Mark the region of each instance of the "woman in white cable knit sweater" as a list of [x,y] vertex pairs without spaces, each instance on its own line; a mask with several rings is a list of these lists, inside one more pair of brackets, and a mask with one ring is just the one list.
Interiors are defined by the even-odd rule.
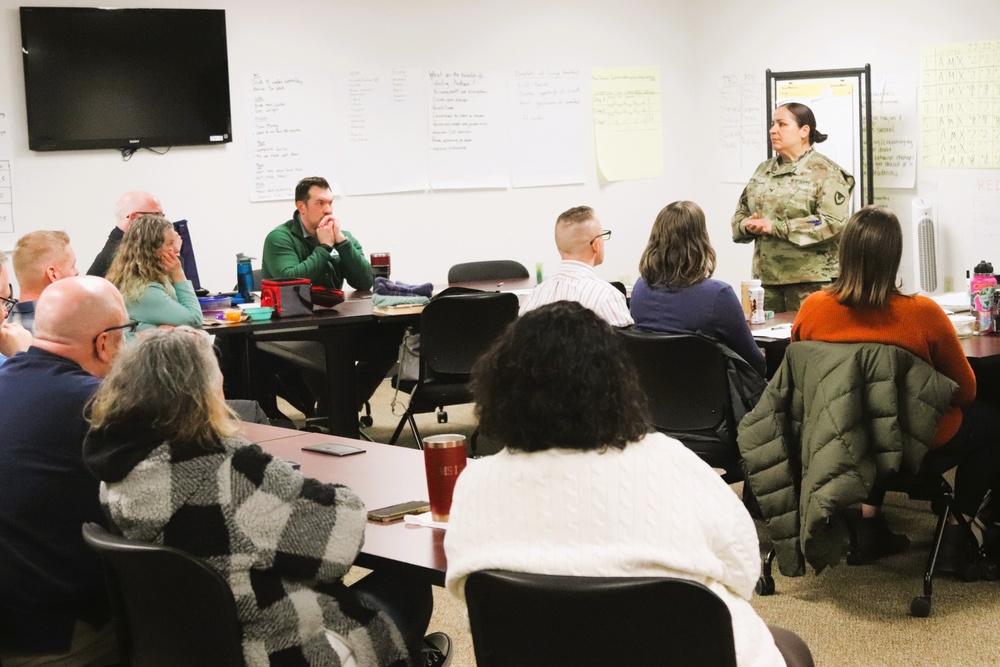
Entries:
[[753,522],[736,495],[708,465],[675,439],[649,431],[645,403],[634,368],[609,326],[580,304],[562,301],[536,310],[519,319],[476,366],[473,385],[481,431],[505,445],[505,449],[466,468],[457,482],[445,544],[448,562],[447,587],[457,597],[464,600],[464,583],[471,572],[492,569],[575,576],[660,576],[684,578],[704,584],[726,602],[731,614],[739,667],[775,667],[813,664],[805,643],[790,631],[768,627],[749,604],[759,570],[759,546]]

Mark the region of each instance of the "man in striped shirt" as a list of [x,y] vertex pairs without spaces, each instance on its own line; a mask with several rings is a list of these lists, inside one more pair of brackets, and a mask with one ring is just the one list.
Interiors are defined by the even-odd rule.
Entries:
[[602,263],[605,255],[605,241],[611,237],[611,231],[603,229],[592,208],[585,206],[578,206],[564,212],[558,217],[555,227],[555,240],[562,259],[558,271],[535,288],[520,309],[520,315],[546,304],[562,300],[575,301],[590,309],[614,327],[623,327],[633,324],[624,295],[608,282],[599,278],[593,268]]

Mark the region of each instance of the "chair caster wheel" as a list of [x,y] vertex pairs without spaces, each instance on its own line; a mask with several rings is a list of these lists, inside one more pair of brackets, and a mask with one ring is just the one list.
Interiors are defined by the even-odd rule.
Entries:
[[373,426],[373,417],[369,415],[365,415],[359,418],[360,425],[366,428],[369,428]]
[[928,596],[917,596],[912,601],[910,607],[910,612],[911,616],[923,618],[930,616],[931,606],[931,598]]
[[437,423],[443,424],[448,422],[448,416],[446,411],[442,410],[437,412]]
[[982,579],[989,581],[995,581],[999,576],[997,564],[990,560],[986,560],[981,565],[981,571]]
[[758,580],[755,586],[755,592],[761,596],[769,596],[775,594],[775,583],[773,577],[767,576],[761,576]]

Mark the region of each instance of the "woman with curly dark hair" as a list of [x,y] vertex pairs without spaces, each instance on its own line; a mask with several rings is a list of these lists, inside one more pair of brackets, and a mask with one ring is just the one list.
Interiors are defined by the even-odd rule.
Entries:
[[748,603],[759,573],[759,546],[753,522],[736,495],[709,466],[676,440],[650,430],[645,401],[634,366],[610,326],[577,302],[560,301],[529,312],[516,321],[474,368],[473,385],[481,432],[506,446],[501,452],[468,465],[457,481],[445,544],[448,563],[447,588],[463,600],[465,580],[473,572],[490,568],[546,574],[588,576],[663,576],[690,579],[710,587],[730,608],[739,666],[812,665],[803,640],[786,630],[768,628]]

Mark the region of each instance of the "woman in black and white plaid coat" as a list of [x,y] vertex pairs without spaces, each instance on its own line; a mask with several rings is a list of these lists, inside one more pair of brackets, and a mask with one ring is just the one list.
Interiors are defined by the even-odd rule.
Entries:
[[229,582],[243,627],[243,655],[248,666],[315,665],[399,666],[410,665],[430,618],[432,603],[430,585],[393,580],[387,587],[384,575],[375,572],[350,588],[341,582],[362,547],[366,516],[362,502],[350,488],[309,479],[240,437],[222,398],[221,377],[208,338],[189,328],[151,331],[123,352],[92,403],[92,428],[85,444],[85,462],[102,481],[100,498],[111,521],[127,538],[176,547],[203,559]]

